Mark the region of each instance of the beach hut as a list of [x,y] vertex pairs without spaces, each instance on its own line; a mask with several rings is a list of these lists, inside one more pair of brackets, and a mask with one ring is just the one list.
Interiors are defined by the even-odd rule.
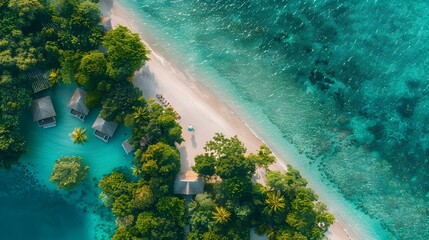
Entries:
[[98,138],[106,142],[106,144],[113,135],[117,127],[119,125],[113,122],[106,121],[98,116],[93,125],[92,126],[93,130],[94,128],[94,135]]
[[127,154],[128,154],[135,149],[134,148],[131,144],[129,144],[128,140],[130,139],[128,139],[122,142],[122,146],[124,150],[126,153]]
[[111,20],[109,17],[102,17],[100,21],[99,25],[102,26],[105,31],[110,31],[112,29],[112,25]]
[[55,127],[56,125],[56,113],[52,103],[51,97],[50,96],[46,96],[32,101],[32,105],[31,107],[34,121],[36,121],[40,127],[46,128]]
[[85,104],[85,99],[87,95],[87,93],[83,90],[77,87],[67,106],[71,109],[69,113],[83,122],[85,121],[85,117],[88,115],[89,111]]
[[202,194],[204,191],[204,181],[196,172],[192,171],[188,171],[184,173],[179,173],[177,177],[176,178],[174,186],[174,193],[189,196],[198,194]]

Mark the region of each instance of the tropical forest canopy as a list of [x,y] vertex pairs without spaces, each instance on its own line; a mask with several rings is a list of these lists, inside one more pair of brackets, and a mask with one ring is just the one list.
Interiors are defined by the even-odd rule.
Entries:
[[125,121],[125,116],[131,113],[133,106],[144,106],[145,100],[141,98],[141,92],[131,84],[130,79],[135,70],[139,69],[147,58],[148,52],[137,35],[132,33],[126,28],[121,26],[107,33],[99,23],[101,18],[97,0],[2,0],[0,4],[0,135],[0,166],[10,168],[20,157],[26,151],[25,142],[20,130],[20,123],[24,111],[28,110],[33,97],[30,74],[35,72],[50,73],[50,83],[54,85],[64,83],[75,83],[89,92],[86,105],[91,108],[101,107],[101,116],[107,120],[120,123]]

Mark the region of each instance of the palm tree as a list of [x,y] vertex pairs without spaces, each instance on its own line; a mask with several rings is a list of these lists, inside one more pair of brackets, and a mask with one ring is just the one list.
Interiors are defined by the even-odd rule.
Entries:
[[225,224],[229,219],[231,215],[230,212],[223,207],[221,206],[216,206],[215,209],[216,210],[212,212],[213,216],[213,218],[217,224],[218,223]]
[[49,75],[49,78],[48,79],[50,83],[52,86],[59,83],[59,71],[57,69],[53,69],[53,71],[52,69]]
[[268,206],[270,208],[269,213],[276,212],[281,210],[285,208],[285,198],[278,192],[269,192],[267,195],[267,200],[266,198],[265,202]]
[[88,141],[86,135],[83,135],[86,133],[86,129],[79,128],[75,128],[73,132],[69,134],[74,143],[82,144]]
[[139,167],[133,166],[131,167],[132,173],[132,175],[137,176],[141,173],[141,169],[137,168]]

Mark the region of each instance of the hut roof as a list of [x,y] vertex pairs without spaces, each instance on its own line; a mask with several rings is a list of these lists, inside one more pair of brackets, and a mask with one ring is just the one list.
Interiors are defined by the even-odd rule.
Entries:
[[109,136],[110,137],[112,137],[118,125],[117,123],[106,121],[98,116],[93,125],[92,124],[92,128]]
[[126,153],[127,154],[128,154],[135,149],[134,148],[130,143],[129,145],[128,139],[122,142],[122,146],[124,150]]
[[32,101],[32,105],[31,108],[33,113],[33,117],[34,121],[38,121],[44,119],[57,116],[56,115],[56,113],[52,103],[51,98],[50,96],[46,96]]
[[48,79],[49,77],[49,71],[41,72],[43,71],[37,70],[32,70],[34,71],[29,71],[27,74],[28,76],[31,80],[33,91],[35,93],[39,92],[51,87],[51,84]]
[[174,194],[193,195],[200,194],[204,192],[204,182],[202,178],[198,176],[198,174],[192,171],[188,171],[188,172],[180,174],[176,177],[176,180],[174,186]]
[[77,87],[74,93],[67,106],[77,111],[86,115],[88,115],[89,111],[85,104],[85,99],[87,95],[86,91],[83,90]]

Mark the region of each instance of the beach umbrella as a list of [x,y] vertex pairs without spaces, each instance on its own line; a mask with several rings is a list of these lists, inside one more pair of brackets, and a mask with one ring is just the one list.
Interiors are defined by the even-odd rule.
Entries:
[[187,131],[194,131],[194,129],[192,125],[189,125],[187,129],[189,130]]

